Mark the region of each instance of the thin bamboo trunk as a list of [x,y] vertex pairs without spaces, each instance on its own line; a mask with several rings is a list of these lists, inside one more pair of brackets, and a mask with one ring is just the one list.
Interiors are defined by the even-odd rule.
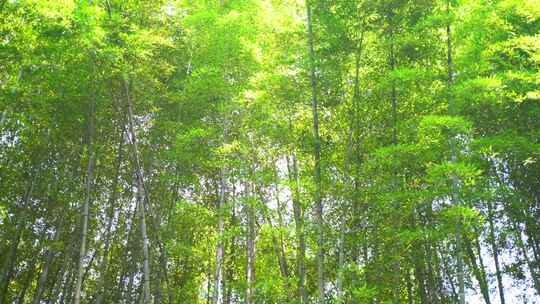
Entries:
[[[76,274],[76,263],[75,258],[71,261],[70,265],[71,264],[70,270],[67,279],[64,284],[63,289],[62,295],[60,303],[64,304],[65,303],[72,303],[73,293],[73,278]],[[72,250],[75,251],[75,248]]]
[[[392,135],[392,140],[391,138],[392,145],[397,145],[398,142],[397,137],[398,132],[397,119],[397,92],[396,83],[393,76],[391,82],[391,103]],[[392,271],[395,277],[394,279],[393,296],[393,302],[396,304],[400,303],[401,278],[400,271],[401,265],[398,257],[392,264]],[[396,69],[395,38],[393,21],[391,21],[390,28],[390,56],[389,60],[392,74]],[[397,178],[397,169],[396,165],[392,164],[392,178],[391,183],[392,191],[396,191],[398,181]],[[393,228],[395,232],[399,231],[399,219],[393,222]],[[397,211],[400,207],[399,202],[394,199],[393,202],[393,208]]]
[[[282,268],[282,273],[285,278],[289,277],[289,270],[287,261],[286,256],[286,251],[282,228],[284,227],[282,211],[287,207],[282,205],[279,195],[280,195],[279,190],[276,183],[275,188],[275,196],[277,207],[278,224],[279,234],[279,238],[280,264]],[[276,180],[278,180],[277,171],[274,172]]]
[[[237,243],[237,237],[233,236],[230,241],[229,250],[229,260],[226,266],[226,278],[227,279],[223,280],[224,304],[232,304],[232,295],[234,280],[234,258],[236,253]],[[232,195],[231,202],[231,209],[230,218],[231,226],[235,227],[237,224],[235,197],[236,191],[234,182],[235,181],[231,182],[232,186],[231,195]]]
[[488,214],[489,234],[489,238],[488,238],[493,256],[494,260],[498,289],[499,294],[500,304],[505,304],[505,298],[504,289],[500,264],[499,257],[499,250],[496,244],[495,230],[494,223],[494,212],[492,202],[488,200],[487,204],[488,206]]
[[414,297],[413,286],[411,276],[412,272],[410,269],[407,274],[406,287],[407,285],[407,298],[408,304],[413,304],[414,302]]
[[[344,168],[345,174],[354,175],[353,186],[354,190],[350,202],[352,206],[353,213],[351,223],[355,230],[357,226],[355,219],[358,214],[358,202],[357,197],[358,191],[358,175],[351,171],[351,164],[353,161],[354,147],[358,148],[359,141],[358,137],[359,128],[358,105],[358,101],[360,93],[360,60],[362,55],[364,31],[362,30],[359,44],[355,53],[355,66],[354,91],[351,106],[352,104],[350,126],[347,149],[347,156],[345,160]],[[345,210],[342,214],[342,226],[340,229],[340,234],[338,248],[339,248],[337,285],[338,301],[343,302],[343,287],[345,260],[345,248],[344,243],[346,232],[345,230],[346,220]],[[360,251],[358,246],[353,252],[353,260],[360,265],[359,261]],[[342,208],[346,210],[348,208]]]
[[272,220],[269,215],[267,210],[264,210],[263,213],[265,221],[267,222],[270,227],[272,240],[273,250],[277,260],[280,273],[284,278],[288,277],[286,263],[283,256],[282,257],[282,252],[280,248],[280,243],[277,236],[276,236],[274,224],[273,224]]
[[62,266],[60,265],[53,264],[52,269],[54,269],[49,275],[49,279],[48,288],[46,291],[44,298],[48,298],[48,303],[53,304],[57,296],[56,291],[58,290],[58,286],[61,282],[60,278],[62,269]]
[[212,293],[211,292],[211,285],[212,280],[210,279],[212,275],[212,272],[211,263],[208,263],[207,273],[206,274],[207,278],[206,291],[206,302],[207,304],[211,304]]
[[530,276],[533,281],[533,285],[536,291],[537,295],[539,295],[540,297],[540,280],[534,269],[534,266],[531,261],[528,255],[526,246],[525,245],[521,236],[522,232],[518,225],[514,223],[514,228],[516,236],[516,242],[525,260],[527,267],[528,267]]
[[293,154],[292,161],[287,156],[287,164],[289,181],[293,189],[291,192],[295,225],[295,231],[297,243],[296,248],[296,269],[298,280],[298,290],[300,303],[304,304],[308,302],[307,292],[305,286],[306,277],[305,266],[305,256],[306,248],[304,232],[304,222],[303,209],[301,203],[300,196],[298,166],[296,158]]
[[[40,275],[32,301],[32,304],[39,304],[48,279],[49,269],[51,264],[54,257],[54,251],[51,247],[47,251],[45,262],[43,269]],[[59,241],[59,229],[61,229],[61,225],[58,226],[55,232],[54,241]]]
[[37,261],[37,257],[33,257],[31,262],[27,269],[27,273],[26,278],[23,284],[23,286],[17,298],[17,304],[23,304],[25,301],[26,293],[33,279],[34,275],[35,266]]
[[486,304],[491,304],[489,296],[489,292],[487,284],[482,274],[482,271],[477,263],[477,259],[472,247],[471,241],[466,237],[463,238],[464,241],[466,252],[468,256],[469,262],[473,271],[473,273],[480,286],[481,293]]
[[437,293],[437,289],[435,276],[437,272],[435,271],[432,256],[433,251],[429,243],[429,240],[424,240],[423,250],[425,250],[425,254],[427,267],[427,285],[428,296],[430,303],[439,303],[439,297]]
[[[220,176],[219,195],[217,208],[218,216],[218,241],[216,251],[216,263],[213,302],[215,304],[222,304],[224,299],[223,294],[223,266],[225,245],[223,240],[224,236],[224,216],[225,190],[224,169],[222,166],[220,169]],[[225,6],[225,0],[220,0],[220,6],[223,7]],[[225,134],[223,140],[225,143]]]
[[[425,304],[429,303],[428,296],[428,292],[426,292],[426,283],[424,261],[425,260],[423,247],[420,242],[421,241],[416,241],[416,247],[420,248],[419,253],[413,257],[414,271],[414,276],[416,280],[417,286],[417,292],[419,295],[421,304]],[[414,215],[411,220],[411,225],[412,229],[416,229],[416,221]]]
[[219,175],[219,191],[217,204],[218,224],[218,240],[216,250],[216,263],[214,281],[214,285],[213,304],[223,304],[223,293],[222,286],[223,274],[222,267],[223,269],[224,247],[224,217],[225,191],[225,182],[224,169],[221,167]]
[[338,273],[336,285],[338,303],[344,303],[344,297],[343,299],[344,293],[343,288],[345,257],[345,233],[346,235],[345,228],[345,222],[343,222],[340,230],[338,242]]
[[324,245],[323,212],[321,176],[321,165],[319,129],[317,83],[315,71],[315,58],[312,19],[312,9],[310,0],[306,0],[307,18],[308,43],[310,66],[310,75],[312,95],[313,132],[314,150],[313,148],[314,162],[314,177],[315,187],[314,200],[316,220],[317,238],[317,271],[318,291],[317,302],[322,303],[325,301],[325,292]]
[[89,209],[92,198],[92,194],[94,174],[95,159],[93,143],[95,130],[94,121],[95,101],[93,98],[90,102],[90,107],[88,122],[88,142],[87,146],[88,156],[87,174],[86,179],[85,193],[86,198],[82,207],[82,218],[81,239],[78,265],[77,272],[77,279],[75,289],[74,304],[80,304],[83,274],[84,260],[86,256],[86,244],[88,229]]
[[2,115],[0,117],[0,129],[3,129],[3,126],[7,116],[7,109],[5,109],[2,111]]
[[0,295],[0,304],[7,303],[5,301],[7,297],[9,285],[14,273],[14,269],[17,255],[18,247],[21,239],[22,231],[20,228],[15,228],[18,230],[16,235],[13,241],[8,254],[7,254],[2,273]]
[[462,228],[461,219],[458,219],[458,222],[456,224],[456,251],[457,267],[458,289],[458,296],[459,304],[465,304],[465,296],[464,273],[463,257],[462,242],[463,244],[462,235]]
[[484,262],[481,245],[480,242],[480,232],[477,231],[477,237],[475,237],[474,241],[474,245],[475,245],[478,258],[478,262],[480,273],[481,276],[485,286],[487,298],[489,299],[490,292],[489,291],[489,282],[487,278],[486,269]]
[[[248,227],[247,232],[246,246],[247,252],[247,268],[246,279],[247,285],[246,300],[246,304],[253,304],[255,299],[255,237],[256,237],[255,224],[256,221],[254,208],[251,202],[248,202],[246,207],[247,223]],[[253,189],[249,189],[252,191],[246,191],[248,195],[253,193]]]
[[[15,218],[15,235],[12,240],[11,245],[9,248],[9,252],[6,256],[2,267],[2,271],[0,274],[0,304],[4,304],[7,296],[10,282],[14,273],[14,268],[16,264],[17,255],[18,249],[22,236],[24,226],[19,222],[19,218]],[[24,194],[22,206],[26,206],[32,196],[34,186],[34,182],[37,174],[33,174]]]
[[[264,205],[262,212],[265,222],[270,226],[272,241],[273,249],[277,260],[280,273],[284,278],[288,278],[288,272],[285,258],[282,254],[282,246],[276,234],[274,225],[271,217],[268,211],[267,201],[265,198],[261,188],[257,186],[257,191],[259,198]],[[280,206],[278,201],[278,211]]]
[[[129,282],[132,271],[131,266],[135,264],[132,253],[131,255],[127,257],[122,265],[122,271],[119,277],[117,284],[119,287],[115,292],[115,301],[119,302],[123,299],[127,298],[125,294],[126,291],[124,287],[125,286],[127,287],[128,295],[131,295],[131,286],[124,284],[127,276]],[[137,215],[137,211],[138,205],[137,203],[135,209],[131,215],[127,211],[125,215],[126,220],[125,220],[127,235],[125,250],[126,254],[132,251],[133,236],[135,233],[135,222]],[[130,184],[130,188],[134,187]]]
[[[70,301],[64,302],[66,295],[68,292],[68,286],[72,281],[72,276],[74,268],[73,266],[74,262],[73,254],[76,250],[76,245],[74,240],[76,235],[71,234],[69,238],[69,242],[65,245],[68,247],[64,250],[63,255],[64,255],[62,264],[63,270],[62,278],[61,282],[57,285],[58,291],[55,301],[51,304],[62,303],[60,304],[67,303],[71,303]],[[72,290],[70,288],[69,293],[72,293]]]
[[89,262],[86,268],[85,269],[82,280],[82,285],[84,285],[85,280],[88,278],[90,270],[91,270],[95,260],[97,253],[98,252],[94,250],[92,254]]
[[142,236],[143,246],[143,304],[150,304],[151,299],[150,288],[150,278],[149,251],[149,245],[146,222],[145,199],[144,176],[142,170],[142,164],[140,158],[136,136],[134,129],[134,123],[133,106],[131,98],[128,79],[124,79],[124,88],[128,111],[128,118],[129,138],[130,138],[133,151],[133,155],[135,160],[135,170],[137,181],[137,196],[140,226]]
[[103,300],[106,296],[107,290],[109,289],[105,288],[107,282],[107,278],[106,271],[108,266],[109,258],[109,252],[111,237],[111,233],[114,216],[115,209],[115,205],[117,198],[118,193],[117,189],[120,175],[120,170],[122,161],[123,153],[123,132],[122,132],[119,140],[117,161],[115,175],[113,182],[111,187],[112,191],[108,204],[109,206],[108,219],[106,231],[105,241],[102,259],[100,263],[99,270],[99,278],[98,282],[96,304],[102,304]]
[[[142,185],[143,189],[145,206],[148,210],[148,217],[154,231],[156,232],[152,234],[152,240],[157,246],[159,253],[159,266],[160,266],[156,272],[156,281],[154,293],[155,293],[154,304],[158,304],[161,303],[162,295],[162,283],[164,280],[165,285],[168,290],[168,294],[169,300],[172,296],[171,295],[170,285],[168,277],[167,260],[167,254],[164,246],[159,234],[160,229],[159,228],[161,224],[160,222],[160,218],[156,212],[154,212],[153,206],[148,195],[149,191],[148,191],[143,179]],[[139,167],[139,171],[141,172],[141,177],[143,172],[142,167]]]
[[[352,112],[349,149],[346,167],[346,173],[353,175],[353,197],[351,201],[353,205],[353,228],[358,229],[360,218],[359,209],[360,202],[358,201],[359,193],[359,187],[360,183],[359,178],[359,168],[361,164],[359,155],[360,151],[360,136],[359,132],[360,128],[359,109],[360,87],[360,66],[363,49],[364,37],[364,30],[362,30],[359,44],[357,48],[357,52],[355,54],[355,64],[354,91],[352,103],[353,108]],[[356,262],[359,267],[361,267],[362,245],[357,245],[352,255],[352,259]],[[352,171],[349,164],[355,159],[354,154],[358,162],[357,166]]]
[[132,303],[133,294],[134,292],[133,288],[135,272],[133,271],[131,271],[128,278],[127,288],[126,292],[127,294],[123,297],[126,299],[125,303],[130,304]]
[[[465,295],[464,272],[463,258],[462,241],[462,226],[461,219],[458,219],[456,226],[456,252],[457,266],[458,288],[459,289],[458,298],[460,304],[465,304]],[[449,115],[454,115],[452,96],[452,91],[454,80],[452,38],[452,34],[450,21],[446,24],[447,44],[447,66],[448,108]],[[452,204],[459,204],[457,197],[457,182],[455,177],[452,177]],[[451,162],[456,162],[457,157],[456,155],[454,139],[451,139]],[[447,14],[450,15],[450,1],[446,1],[447,9]]]
[[[59,265],[59,266],[55,276],[55,283],[52,289],[51,288],[50,299],[50,303],[52,304],[56,304],[58,301],[58,297],[59,297],[62,284],[65,273],[65,266],[66,265],[63,264]],[[19,304],[23,304],[22,301],[21,303],[17,303]]]

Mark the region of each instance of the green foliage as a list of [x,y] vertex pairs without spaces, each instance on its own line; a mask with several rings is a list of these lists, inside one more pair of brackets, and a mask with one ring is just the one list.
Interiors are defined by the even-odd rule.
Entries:
[[[155,303],[211,303],[219,270],[224,303],[312,303],[318,296],[318,264],[324,256],[325,303],[457,303],[458,277],[463,275],[468,295],[478,291],[494,302],[497,277],[503,277],[507,303],[519,302],[513,295],[539,293],[540,177],[540,10],[539,0],[359,1],[310,0],[314,54],[308,51],[305,0],[204,0],[150,1],[0,0],[0,247],[0,303],[31,303],[34,297],[50,303],[73,303],[85,201],[89,206],[82,303],[138,303],[143,302],[144,238],[148,238],[151,297]],[[323,221],[317,217],[313,96],[317,99]],[[139,207],[143,205],[147,235],[143,235]],[[91,159],[95,158],[94,178],[87,180]],[[506,280],[522,288],[511,292]],[[308,301],[300,300],[303,287]],[[461,261],[465,272],[457,273]]]

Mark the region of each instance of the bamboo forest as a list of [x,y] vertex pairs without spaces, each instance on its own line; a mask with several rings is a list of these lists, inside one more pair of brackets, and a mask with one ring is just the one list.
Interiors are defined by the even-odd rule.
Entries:
[[540,303],[540,0],[0,0],[0,304],[272,304],[276,303],[357,304],[525,304]]

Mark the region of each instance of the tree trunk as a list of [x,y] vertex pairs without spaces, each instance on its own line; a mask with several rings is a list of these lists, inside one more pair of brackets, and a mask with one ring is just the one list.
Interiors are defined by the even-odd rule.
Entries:
[[463,241],[462,236],[462,228],[461,219],[458,219],[458,222],[456,224],[456,251],[457,267],[458,289],[458,294],[459,304],[465,304],[465,294],[464,275],[463,254],[462,245]]
[[75,290],[74,304],[80,304],[82,284],[84,261],[86,254],[86,243],[88,228],[89,209],[92,197],[91,198],[92,193],[94,174],[95,159],[93,143],[95,129],[94,122],[95,100],[91,100],[88,122],[88,132],[89,132],[87,149],[88,153],[88,161],[86,183],[85,189],[86,193],[86,198],[82,207],[82,219],[81,238],[79,258],[77,274],[77,280]]
[[[282,206],[281,201],[279,197],[279,190],[276,184],[275,187],[275,196],[277,207],[278,222],[279,234],[279,246],[280,256],[278,256],[280,259],[280,264],[282,268],[282,273],[285,278],[289,277],[289,270],[287,262],[286,255],[285,244],[282,229],[284,226],[283,219],[282,210],[286,210],[286,206]],[[274,172],[276,179],[277,184],[278,177],[277,176],[277,171]]]
[[343,292],[343,280],[344,276],[345,256],[345,233],[346,235],[345,228],[345,220],[343,222],[340,229],[338,243],[338,270],[336,286],[338,303],[344,303]]
[[[358,228],[357,218],[359,218],[358,211],[358,186],[359,184],[357,171],[351,170],[351,165],[354,159],[355,147],[358,154],[359,152],[359,131],[358,100],[360,96],[360,63],[363,47],[364,31],[362,30],[359,43],[355,53],[355,61],[354,88],[351,106],[352,106],[351,112],[349,136],[348,135],[347,155],[345,159],[344,170],[345,174],[352,175],[353,177],[351,190],[353,190],[350,201],[353,210],[351,222],[352,228],[355,232]],[[346,217],[345,211],[342,215],[342,226],[340,230],[339,246],[339,256],[338,258],[339,266],[337,282],[338,298],[343,298],[343,281],[345,258],[345,250],[344,248]],[[359,243],[354,243],[352,256],[352,260],[360,267],[360,258],[361,246],[357,245]],[[337,301],[345,301],[341,299]]]
[[6,120],[7,114],[7,109],[4,109],[2,112],[2,113],[0,117],[0,128],[3,129],[4,121]]
[[505,304],[504,286],[503,285],[501,269],[499,259],[499,251],[496,242],[494,222],[494,212],[492,202],[488,200],[487,204],[488,210],[488,218],[487,218],[489,226],[489,241],[494,259],[496,275],[500,300],[500,304]]
[[[64,264],[60,264],[58,269],[55,275],[55,281],[54,285],[51,289],[50,296],[50,303],[52,304],[57,304],[64,276],[66,274],[65,270],[66,268]],[[21,303],[17,303],[19,304],[23,304],[22,301]]]
[[[72,254],[76,251],[75,236],[77,236],[70,232],[69,240],[67,244],[65,244],[65,248],[63,252],[63,262],[61,263],[63,270],[62,277],[57,287],[58,291],[54,300],[58,300],[52,302],[52,304],[61,303],[71,303],[71,301],[63,302],[68,292],[68,287],[72,282],[72,274],[73,276],[75,258]],[[70,288],[69,293],[73,292]]]
[[[223,266],[225,245],[223,240],[224,236],[224,217],[225,189],[224,170],[222,166],[220,169],[220,176],[219,195],[217,208],[218,216],[218,241],[216,251],[216,263],[214,288],[213,301],[214,304],[222,304],[224,299],[223,294]],[[220,6],[224,8],[225,0],[220,0]]]
[[[47,282],[49,270],[51,264],[54,257],[54,252],[50,247],[47,251],[45,262],[43,269],[40,275],[32,301],[32,304],[39,304],[41,300],[41,297],[45,288]],[[59,240],[59,234],[60,236],[59,230],[63,227],[60,224],[55,231],[55,235],[53,239],[55,242]]]
[[102,259],[100,263],[99,270],[99,278],[98,282],[96,304],[102,304],[107,292],[107,288],[105,288],[107,281],[107,277],[106,273],[108,265],[109,259],[109,251],[111,236],[112,225],[114,218],[115,206],[118,194],[117,190],[123,154],[123,133],[122,131],[119,140],[117,162],[116,167],[115,176],[111,187],[112,191],[108,204],[109,204],[108,221],[106,230],[105,241]]
[[[360,203],[358,199],[359,195],[359,187],[360,183],[359,178],[359,170],[361,163],[359,155],[360,153],[360,136],[359,132],[360,128],[359,109],[360,87],[360,65],[363,48],[364,34],[364,30],[362,30],[360,40],[355,57],[355,64],[354,91],[352,103],[352,113],[348,155],[345,167],[346,171],[344,172],[347,174],[353,175],[352,197],[351,201],[353,210],[353,215],[352,224],[355,231],[359,229],[361,217],[359,213],[360,209]],[[352,254],[352,260],[355,261],[359,268],[361,267],[362,245],[355,242],[355,247]],[[357,165],[351,171],[351,165],[355,159],[358,161]]]
[[313,149],[314,159],[314,174],[315,190],[314,197],[316,221],[317,233],[317,266],[318,288],[318,298],[317,302],[322,303],[325,301],[325,286],[324,263],[324,253],[323,206],[322,201],[321,178],[320,144],[319,131],[318,111],[317,88],[317,83],[315,69],[315,58],[312,23],[312,12],[311,1],[307,0],[306,6],[307,12],[308,43],[310,66],[310,74],[312,94],[313,131],[314,151]]
[[450,286],[452,294],[452,300],[451,302],[457,303],[458,301],[458,294],[456,290],[453,278],[454,277],[452,273],[450,272],[450,268],[448,265],[447,260],[444,255],[444,253],[442,249],[438,248],[438,253],[439,251],[441,255],[442,265],[442,270],[443,272],[446,276]]
[[275,232],[275,228],[269,215],[267,210],[264,210],[264,217],[270,228],[272,236],[272,242],[274,253],[278,262],[278,266],[282,277],[287,278],[288,276],[286,262],[283,256],[282,257],[282,252],[280,248],[280,243],[277,237]]
[[[268,210],[267,202],[263,194],[262,190],[257,186],[257,190],[259,198],[264,205],[263,210],[263,214],[265,222],[270,226],[272,241],[273,249],[277,260],[280,273],[284,278],[288,278],[288,272],[285,258],[283,254],[282,247],[275,232],[275,228],[269,213]],[[280,206],[278,201],[278,211]]]
[[[458,219],[456,226],[456,248],[457,272],[459,291],[458,296],[460,304],[465,304],[465,295],[464,272],[463,260],[462,241],[462,228],[461,219]],[[450,21],[446,24],[447,44],[447,67],[448,111],[450,115],[454,114],[452,95],[453,82],[454,82],[453,75],[452,40],[451,26]],[[457,182],[455,177],[452,177],[452,203],[459,204],[457,197]],[[454,139],[451,139],[451,162],[456,162],[456,157],[457,159],[455,148]],[[447,14],[450,15],[450,1],[446,1],[447,9]]]
[[[9,252],[5,257],[0,275],[0,304],[4,304],[7,296],[10,282],[11,281],[16,263],[18,247],[21,240],[24,226],[19,221],[19,217],[16,217],[14,227],[15,225],[15,235],[12,240]],[[22,206],[26,206],[32,196],[34,186],[34,182],[37,175],[34,173],[30,179],[29,183],[24,194]]]
[[[115,291],[114,302],[121,302],[121,300],[127,298],[125,294],[125,286],[126,286],[130,296],[132,292],[132,286],[124,284],[127,276],[128,278],[128,283],[131,279],[131,275],[133,272],[132,266],[136,263],[134,260],[133,254],[130,254],[123,262],[121,268],[122,270],[117,283],[118,288]],[[133,213],[126,212],[125,216],[126,220],[126,225],[125,229],[127,232],[127,236],[125,250],[126,255],[132,250],[131,246],[133,242],[133,237],[136,231],[135,225],[135,221],[137,217],[137,205]],[[133,185],[130,185],[130,188],[133,188]]]
[[23,286],[17,298],[17,304],[23,304],[25,301],[26,293],[28,289],[28,288],[33,280],[35,268],[35,266],[37,259],[38,258],[34,257],[31,262],[27,269],[27,273],[26,278],[23,284]]
[[224,217],[225,189],[225,184],[224,169],[222,168],[220,169],[219,184],[219,191],[217,204],[218,224],[218,240],[216,250],[216,264],[214,281],[214,285],[213,304],[223,304],[223,293],[222,286],[223,274],[222,270],[223,266],[224,250]]
[[211,291],[211,285],[212,280],[210,279],[212,276],[212,272],[211,265],[212,264],[208,263],[207,273],[206,273],[208,280],[207,278],[206,291],[206,303],[209,304],[211,303],[212,294]]
[[413,304],[414,302],[414,296],[412,280],[411,275],[412,275],[412,271],[410,269],[407,273],[407,278],[406,282],[407,290],[407,298],[408,304]]
[[[413,256],[414,272],[417,283],[417,289],[420,299],[420,303],[425,304],[429,303],[428,297],[428,293],[426,291],[426,283],[424,261],[425,261],[424,252],[423,245],[422,247],[421,241],[416,241],[415,247],[419,248],[419,254]],[[411,225],[412,229],[416,229],[416,222],[414,214],[411,220]]]
[[489,296],[489,292],[487,284],[482,274],[482,270],[479,267],[477,263],[475,254],[472,247],[471,241],[466,237],[463,238],[465,247],[473,273],[480,286],[481,293],[486,304],[491,304]]
[[287,164],[289,181],[293,188],[291,191],[292,200],[295,225],[295,231],[297,243],[296,250],[296,268],[298,280],[298,290],[300,301],[300,303],[304,304],[308,303],[307,292],[305,288],[306,275],[305,270],[305,256],[306,248],[304,232],[304,222],[303,209],[301,203],[299,184],[298,164],[295,155],[292,156],[292,163],[287,156]]
[[98,252],[94,250],[92,254],[89,262],[86,268],[85,269],[82,280],[82,284],[83,286],[85,281],[88,277],[89,273],[92,268],[92,266],[95,260],[97,253]]
[[[162,282],[164,281],[165,285],[168,290],[168,296],[170,300],[172,297],[168,278],[167,261],[167,254],[160,238],[159,230],[160,224],[160,218],[154,210],[148,194],[149,192],[144,182],[144,178],[143,177],[142,181],[143,193],[144,193],[143,198],[146,204],[142,204],[148,209],[148,217],[154,231],[152,235],[152,240],[157,246],[159,253],[159,266],[156,272],[155,287],[154,294],[155,292],[154,304],[158,304],[161,303],[162,295]],[[142,163],[138,168],[140,173],[144,177],[143,172]]]
[[[60,303],[64,304],[65,303],[72,303],[73,291],[73,276],[75,276],[76,275],[75,270],[76,272],[75,263],[75,258],[73,258],[70,264],[71,264],[70,271],[69,270],[68,276],[65,282],[64,283],[63,290]],[[75,251],[75,248],[73,248],[73,251]]]
[[[392,130],[392,140],[391,138],[392,145],[397,145],[397,134],[398,130],[397,121],[397,87],[393,76],[391,82],[391,96]],[[395,277],[394,279],[393,296],[393,302],[397,304],[400,302],[400,292],[401,288],[400,283],[401,280],[400,275],[400,263],[399,258],[392,262],[393,273]],[[390,21],[390,59],[389,57],[391,73],[396,70],[396,64],[394,28],[393,21]],[[397,183],[397,167],[392,163],[392,179],[391,183],[392,191],[396,191]],[[393,223],[392,227],[395,231],[396,235],[399,230],[399,220],[397,219]],[[397,211],[400,207],[399,202],[393,198],[393,208]]]
[[22,231],[21,227],[17,228],[17,234],[13,240],[10,248],[9,253],[6,257],[2,271],[1,285],[0,294],[0,304],[4,304],[8,293],[9,285],[13,275],[16,262],[18,247],[21,239]]
[[438,303],[440,302],[436,280],[436,276],[438,272],[435,269],[436,265],[437,265],[435,261],[433,261],[433,255],[434,251],[430,243],[429,239],[426,239],[423,241],[424,245],[422,249],[425,253],[427,268],[427,286],[428,296],[430,303]]
[[522,231],[516,223],[514,223],[514,228],[516,236],[516,243],[522,254],[528,267],[530,276],[533,281],[533,284],[537,294],[538,295],[540,296],[540,281],[534,269],[534,265],[532,264],[527,252],[527,249],[524,243],[521,235]]
[[[124,303],[132,303],[132,300],[134,291],[133,287],[134,281],[135,272],[133,271],[131,271],[128,278],[127,289],[126,291],[127,295],[125,296],[126,302]],[[137,269],[134,270],[138,271]]]
[[487,278],[486,272],[486,268],[483,259],[482,251],[479,238],[481,234],[477,231],[477,237],[475,237],[474,242],[475,247],[476,245],[476,250],[478,257],[478,263],[480,274],[485,286],[486,291],[487,299],[489,299],[490,292],[489,291],[489,282]]
[[[256,221],[254,208],[252,202],[248,200],[246,210],[248,230],[247,231],[247,245],[246,243],[247,251],[247,270],[246,277],[247,285],[246,300],[246,304],[253,304],[254,302],[255,292],[254,288],[255,282],[255,236],[256,238],[255,223]],[[247,193],[248,195],[253,191],[248,191]]]
[[[223,284],[224,288],[223,290],[224,294],[223,304],[232,304],[232,295],[234,279],[234,258],[236,253],[237,243],[237,237],[233,235],[230,242],[229,249],[229,260],[226,266],[226,280],[223,280]],[[235,197],[236,193],[233,180],[232,185],[231,195],[232,193],[231,204],[231,208],[230,221],[232,227],[236,227],[237,223]]]
[[150,304],[150,277],[149,254],[149,245],[146,222],[145,199],[146,198],[144,184],[144,175],[142,169],[142,165],[137,144],[136,134],[134,130],[134,122],[133,107],[130,92],[128,79],[124,79],[124,86],[127,103],[128,115],[129,138],[130,138],[133,151],[132,151],[135,161],[135,170],[137,181],[137,196],[140,226],[142,236],[143,246],[143,304]]

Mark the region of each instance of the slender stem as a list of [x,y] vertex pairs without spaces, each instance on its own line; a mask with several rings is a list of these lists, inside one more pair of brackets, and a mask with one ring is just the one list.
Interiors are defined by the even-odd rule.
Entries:
[[317,85],[315,70],[315,60],[313,36],[312,21],[312,9],[310,0],[307,0],[306,7],[307,11],[308,43],[310,63],[310,74],[312,93],[313,132],[314,150],[314,170],[315,190],[314,197],[316,218],[317,234],[317,263],[318,285],[318,302],[323,303],[325,298],[325,291],[324,286],[325,282],[324,267],[324,257],[323,210],[321,187],[321,172],[320,149],[319,127],[318,114]]
[[[457,266],[458,288],[459,289],[458,296],[460,304],[465,304],[464,266],[463,264],[462,235],[462,226],[461,219],[458,219],[456,226],[456,250]],[[454,80],[453,77],[454,72],[453,70],[452,47],[452,39],[451,24],[449,20],[446,25],[447,43],[447,84],[448,92],[447,96],[448,100],[448,111],[450,115],[453,115],[455,110],[453,106],[452,95],[452,89]],[[457,196],[457,181],[455,175],[452,179],[452,203],[459,205],[459,202]],[[451,138],[451,162],[455,163],[457,158],[455,144],[455,140]],[[450,1],[447,1],[447,13],[449,18],[450,12]]]

